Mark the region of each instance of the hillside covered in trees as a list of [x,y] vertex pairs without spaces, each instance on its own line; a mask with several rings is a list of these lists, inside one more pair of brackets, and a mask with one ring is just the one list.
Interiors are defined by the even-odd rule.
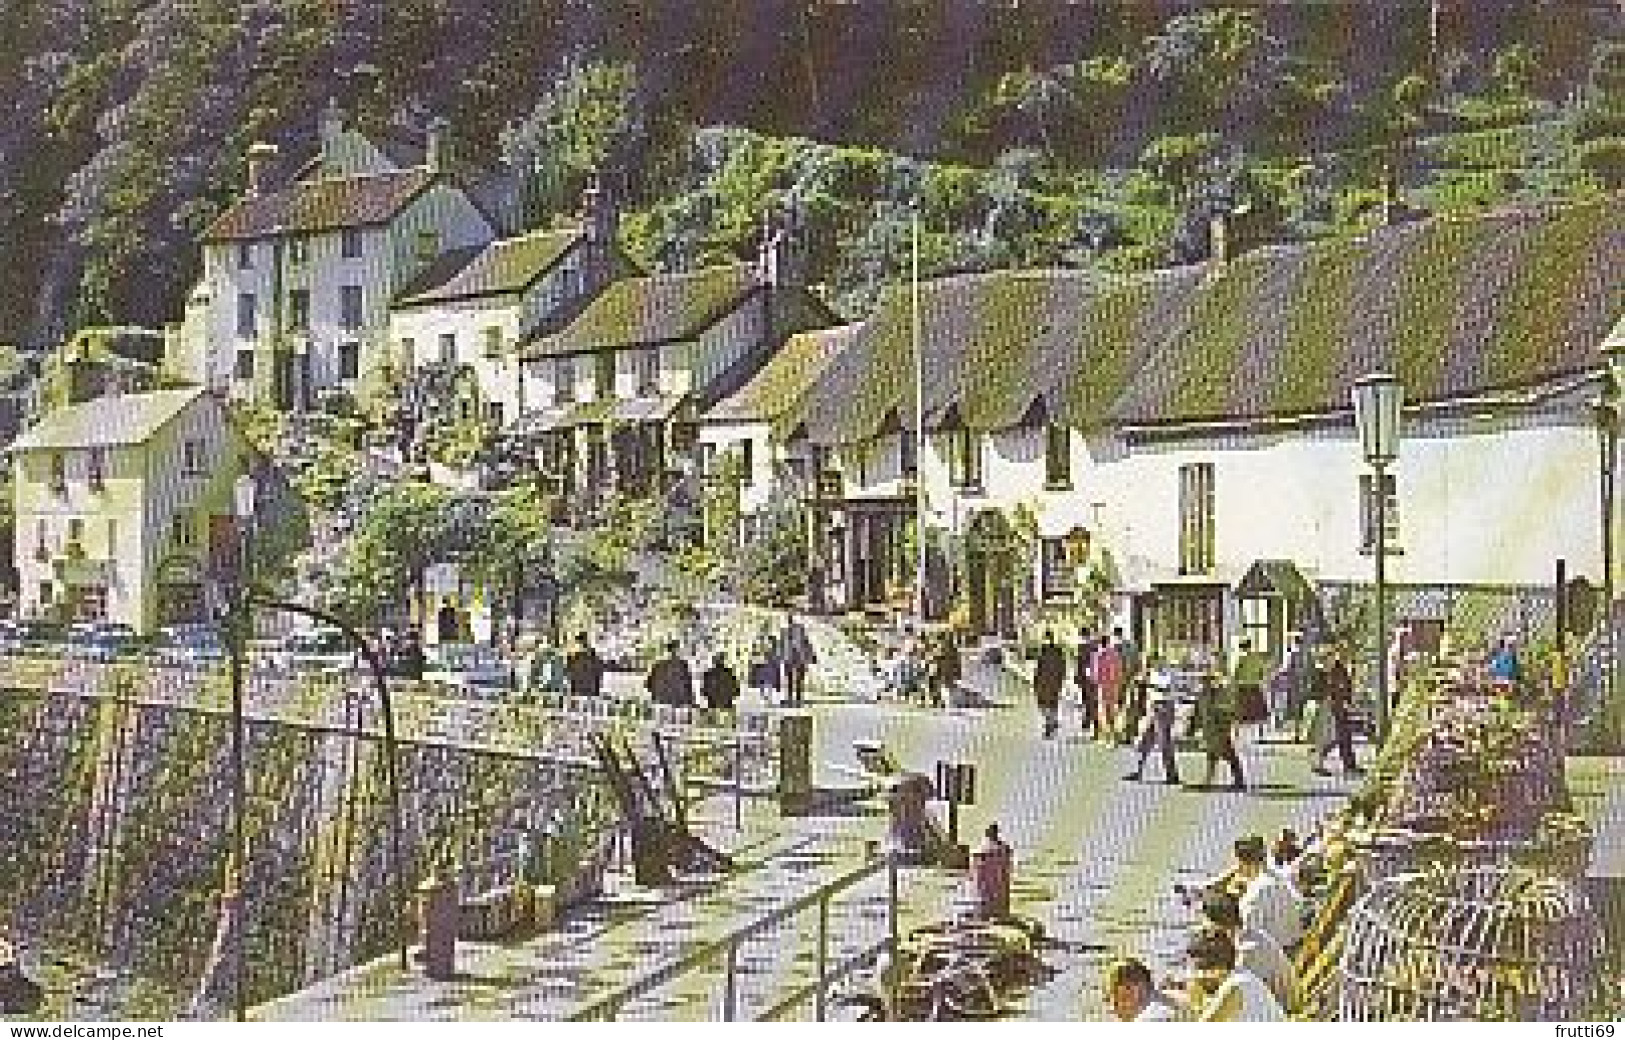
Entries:
[[0,15],[0,342],[44,347],[88,323],[173,321],[196,271],[195,235],[241,187],[246,145],[262,138],[280,145],[287,172],[313,149],[318,114],[329,98],[375,134],[414,138],[432,117],[446,117],[463,168],[514,227],[546,223],[571,210],[587,176],[598,170],[625,209],[624,242],[641,262],[669,270],[749,252],[769,209],[796,223],[807,275],[855,314],[905,262],[910,213],[922,215],[929,271],[1024,265],[1158,266],[1203,256],[1210,213],[1232,210],[1248,243],[1348,233],[1369,222],[1388,168],[1413,208],[1437,211],[1595,192],[1625,184],[1625,40],[1617,4],[1573,0],[1352,0],[1348,3],[1223,5],[1122,0],[896,0],[13,0]]

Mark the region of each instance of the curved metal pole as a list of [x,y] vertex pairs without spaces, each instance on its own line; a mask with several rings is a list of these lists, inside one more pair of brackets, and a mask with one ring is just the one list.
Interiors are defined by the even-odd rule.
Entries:
[[249,598],[255,605],[301,615],[339,630],[361,650],[369,665],[381,708],[386,767],[386,782],[390,804],[390,835],[396,905],[399,964],[403,971],[408,969],[410,936],[408,925],[408,902],[402,841],[402,806],[398,768],[398,750],[393,707],[382,662],[375,649],[354,626],[333,614],[305,605],[251,594]]

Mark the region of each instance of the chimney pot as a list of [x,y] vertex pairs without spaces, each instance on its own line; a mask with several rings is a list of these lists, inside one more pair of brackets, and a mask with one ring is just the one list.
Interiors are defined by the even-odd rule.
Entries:
[[445,169],[449,161],[449,145],[447,139],[448,123],[445,119],[436,117],[427,125],[425,164],[432,171],[439,172]]
[[257,142],[250,146],[246,154],[246,181],[245,194],[250,197],[260,196],[264,192],[266,167],[274,160],[278,153],[277,146],[266,142]]
[[319,118],[318,135],[321,153],[324,159],[332,159],[337,138],[344,132],[344,113],[336,98],[329,97]]

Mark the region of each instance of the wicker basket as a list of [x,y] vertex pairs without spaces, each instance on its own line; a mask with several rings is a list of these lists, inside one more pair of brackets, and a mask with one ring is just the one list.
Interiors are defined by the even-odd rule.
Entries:
[[1566,880],[1518,867],[1478,867],[1399,875],[1377,883],[1351,911],[1340,967],[1339,1018],[1346,1021],[1567,1020],[1587,1018],[1603,998],[1603,942],[1597,922],[1581,891]]

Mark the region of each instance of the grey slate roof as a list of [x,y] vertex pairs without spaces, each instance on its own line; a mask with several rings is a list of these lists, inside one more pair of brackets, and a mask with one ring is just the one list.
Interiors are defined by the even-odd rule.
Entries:
[[364,176],[327,178],[298,182],[273,192],[241,199],[218,217],[202,236],[205,241],[259,238],[275,234],[315,232],[378,225],[388,221],[436,180],[435,172],[419,168]]
[[186,407],[206,393],[200,386],[102,398],[57,409],[21,435],[10,447],[12,452],[33,450],[135,445],[144,443]]
[[743,299],[758,288],[753,265],[737,264],[678,274],[660,274],[618,280],[602,291],[576,318],[558,332],[533,341],[523,350],[523,357],[536,358],[667,343],[692,338],[736,308]]
[[492,242],[484,246],[451,251],[436,260],[401,293],[396,302],[401,307],[522,291],[551,269],[583,236],[580,227],[563,230],[537,231]]

